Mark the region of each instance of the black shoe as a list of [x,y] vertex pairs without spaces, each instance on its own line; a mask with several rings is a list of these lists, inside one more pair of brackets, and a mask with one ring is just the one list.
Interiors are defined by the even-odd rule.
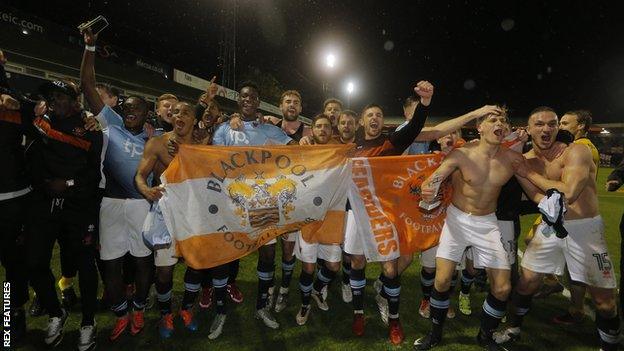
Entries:
[[61,291],[62,303],[63,307],[65,307],[65,309],[69,310],[76,304],[78,299],[73,287],[68,288]]
[[11,320],[11,340],[12,344],[17,344],[22,340],[26,333],[26,314],[23,308],[19,308],[12,313]]
[[492,351],[509,351],[506,348],[498,344],[490,337],[488,337],[483,334],[481,330],[480,330],[476,338],[477,339],[477,343],[485,350]]
[[441,337],[434,337],[433,332],[429,332],[427,335],[421,338],[416,340],[414,343],[414,350],[428,350],[433,348],[437,346],[441,341]]
[[29,313],[31,317],[38,317],[48,313],[46,311],[41,305],[39,299],[37,295],[34,295],[33,300],[31,304],[29,309]]

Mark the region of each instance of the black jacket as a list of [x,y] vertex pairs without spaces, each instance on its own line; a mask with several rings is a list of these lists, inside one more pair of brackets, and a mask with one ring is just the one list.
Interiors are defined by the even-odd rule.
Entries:
[[24,150],[22,143],[24,132],[25,119],[20,111],[5,111],[0,111],[0,157],[3,165],[0,174],[0,193],[6,193],[18,191],[28,187],[29,183],[26,175],[26,171],[24,161]]
[[[618,185],[616,189],[620,187],[624,182],[624,158],[614,169],[610,174],[608,177],[608,180],[614,180],[618,181]],[[615,189],[613,190],[609,189],[610,191],[614,191]]]
[[34,104],[23,96],[10,88],[4,67],[0,64],[0,94],[7,94],[17,99],[21,104],[21,111],[0,111],[0,160],[2,160],[2,172],[0,172],[0,193],[8,193],[21,190],[29,186],[29,180],[27,176],[24,157],[23,139],[24,135],[32,135],[33,131],[32,122]]
[[87,200],[97,198],[98,187],[101,177],[102,132],[85,131],[81,113],[68,118],[58,119],[53,116],[49,119],[44,117],[38,118],[33,122],[39,131],[38,135],[29,146],[26,153],[32,185],[35,190],[47,193],[48,189],[47,182],[54,179],[74,180],[74,186],[70,187],[62,194],[53,196],[66,198]]

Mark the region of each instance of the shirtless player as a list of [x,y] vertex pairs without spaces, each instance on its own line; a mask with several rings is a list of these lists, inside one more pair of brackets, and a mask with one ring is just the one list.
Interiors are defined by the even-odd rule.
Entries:
[[518,338],[523,318],[529,311],[532,295],[540,289],[544,274],[562,274],[566,264],[572,280],[586,284],[591,295],[596,309],[596,321],[602,350],[617,350],[620,324],[615,298],[615,273],[607,250],[604,233],[604,224],[600,216],[596,191],[596,177],[597,167],[592,160],[591,150],[584,145],[574,143],[569,145],[562,154],[554,157],[548,157],[544,154],[558,143],[555,140],[559,128],[557,116],[551,108],[541,107],[533,111],[529,118],[528,131],[533,141],[533,149],[524,155],[528,160],[518,163],[516,172],[528,196],[538,203],[547,190],[554,188],[564,194],[567,208],[564,224],[569,236],[561,239],[553,234],[546,234],[546,223],[540,224],[523,257],[521,274],[511,299],[516,311],[510,321],[510,327],[500,333],[496,333],[496,342],[504,342]]
[[478,123],[478,130],[481,136],[479,142],[466,144],[461,148],[454,149],[444,160],[436,171],[422,183],[422,200],[432,203],[440,186],[446,178],[451,177],[453,188],[452,204],[448,207],[436,257],[436,272],[434,286],[430,298],[432,330],[425,336],[415,341],[415,350],[425,350],[433,348],[441,342],[443,325],[450,303],[449,297],[450,283],[456,267],[468,246],[472,246],[475,266],[485,267],[491,283],[491,290],[483,304],[484,313],[481,318],[481,326],[477,339],[480,345],[496,350],[498,346],[492,341],[492,332],[496,329],[505,313],[507,299],[511,290],[510,277],[510,254],[502,243],[501,234],[495,214],[498,196],[502,187],[514,174],[512,163],[521,159],[521,155],[502,146],[508,121],[505,115],[500,113],[491,113]]
[[[174,106],[173,123],[173,130],[162,135],[151,139],[147,143],[135,179],[139,191],[150,201],[158,201],[162,195],[164,188],[160,186],[149,186],[147,182],[148,176],[152,173],[157,180],[174,157],[169,153],[168,146],[173,139],[176,144],[193,144],[193,130],[196,120],[194,106],[186,102],[179,102]],[[157,294],[162,317],[159,327],[159,332],[162,338],[172,337],[173,329],[173,317],[171,311],[171,297],[173,268],[178,259],[172,256],[175,254],[175,240],[168,249],[155,250],[155,262],[157,274]],[[193,305],[201,288],[202,272],[188,267],[184,276],[185,290],[180,313],[186,328],[193,331],[197,329],[197,324],[192,312]],[[214,339],[221,334],[225,321],[225,306],[226,286],[229,272],[226,264],[214,268],[212,272],[215,295],[217,302],[217,313],[210,328],[209,339]]]

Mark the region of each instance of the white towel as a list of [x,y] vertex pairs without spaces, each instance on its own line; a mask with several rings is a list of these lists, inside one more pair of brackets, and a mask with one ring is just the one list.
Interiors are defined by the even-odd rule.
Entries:
[[153,250],[154,250],[170,247],[172,240],[172,238],[167,228],[158,202],[154,202],[152,205],[144,223],[142,233],[144,243]]
[[545,234],[550,234],[554,232],[553,225],[560,221],[563,227],[564,217],[567,210],[565,206],[565,201],[562,193],[555,189],[549,189],[538,205],[538,208],[542,215],[544,220],[543,225],[547,226],[541,232]]

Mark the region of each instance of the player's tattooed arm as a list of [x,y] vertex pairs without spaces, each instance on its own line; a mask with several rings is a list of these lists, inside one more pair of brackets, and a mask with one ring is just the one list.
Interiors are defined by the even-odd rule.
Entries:
[[444,178],[439,174],[435,174],[434,177],[431,178],[428,183],[428,186],[435,187],[439,187],[444,180]]
[[461,152],[457,150],[453,150],[443,161],[439,167],[422,183],[421,190],[421,198],[426,202],[433,202],[441,185],[459,166],[459,160],[461,156]]

